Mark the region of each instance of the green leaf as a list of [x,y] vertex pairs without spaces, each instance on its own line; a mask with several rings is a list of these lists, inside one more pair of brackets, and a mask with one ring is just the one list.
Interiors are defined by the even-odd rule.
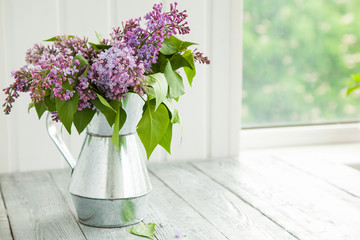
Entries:
[[[42,41],[59,41],[58,38],[60,36],[56,36],[49,39],[45,40]],[[75,36],[73,35],[67,35],[68,38],[72,38]],[[63,38],[65,35],[62,35]]]
[[145,87],[147,90],[147,94],[148,100],[151,100],[155,98],[155,92],[153,88],[149,86],[145,86]]
[[95,31],[96,36],[99,42],[101,42],[103,39],[102,35],[98,33]]
[[360,74],[354,74],[356,75],[351,75],[352,79],[353,79],[357,82],[360,83]]
[[140,222],[139,224],[132,226],[128,228],[127,229],[128,232],[135,235],[148,238],[150,239],[154,239],[155,225],[155,223],[148,223],[146,226],[144,223]]
[[100,50],[104,50],[108,49],[112,47],[111,45],[97,44],[89,42],[89,43],[93,49],[97,50],[96,51]]
[[54,99],[50,96],[46,96],[48,97],[44,97],[44,102],[46,106],[48,111],[53,112],[57,111],[56,110],[56,106],[55,99]]
[[191,86],[192,86],[192,82],[194,77],[195,77],[196,73],[194,61],[194,57],[191,51],[189,50],[186,50],[182,56],[187,60],[191,67],[192,68],[184,66],[184,70],[187,77],[188,81],[190,85]]
[[360,88],[360,83],[359,85],[351,87],[348,88],[347,91],[346,95],[348,96],[354,91]]
[[170,121],[167,128],[167,129],[162,138],[159,144],[161,146],[170,154],[171,154],[171,148],[172,132],[172,127],[173,125]]
[[125,123],[127,116],[126,112],[125,111],[122,107],[121,104],[118,104],[118,106],[113,129],[112,141],[114,144],[118,149],[120,148],[119,143],[119,132],[122,127]]
[[92,102],[99,111],[104,114],[110,126],[111,126],[114,124],[116,116],[116,112],[111,105],[107,102],[105,98],[103,98],[100,94],[96,93],[98,97],[98,98],[93,99]]
[[166,79],[169,86],[169,97],[173,98],[177,98],[184,94],[185,93],[184,88],[182,77],[172,69],[170,62],[168,62],[165,68],[164,74],[165,74]]
[[80,69],[87,65],[89,65],[89,62],[81,55],[76,55],[73,59],[73,61],[78,60],[80,64],[77,68]]
[[180,118],[178,110],[176,109],[171,100],[172,99],[166,98],[163,102],[167,108],[171,116],[170,115],[171,123],[175,124],[177,123],[181,124],[181,118]]
[[347,96],[348,96],[354,91],[360,88],[360,74],[354,74],[356,75],[351,75],[351,76],[353,80],[348,83],[349,86],[347,90]]
[[164,134],[167,129],[169,121],[169,117],[168,112],[166,107],[162,103],[155,112],[155,102],[156,101],[152,100],[148,102],[144,105],[145,110],[141,119],[138,124],[137,129],[137,133],[145,148],[147,155],[148,160],[149,157],[161,140]]
[[28,113],[29,113],[31,108],[35,107],[35,103],[31,102],[30,104],[29,102],[28,109]]
[[78,60],[80,64],[77,67],[78,71],[79,69],[78,76],[84,75],[86,78],[89,68],[90,70],[90,65],[88,61],[81,55],[76,55],[73,59],[73,61]]
[[43,101],[38,102],[40,103],[35,103],[35,108],[38,115],[39,120],[40,119],[44,112],[47,110],[45,105]]
[[171,36],[171,37],[164,39],[160,52],[165,55],[169,55],[180,52],[184,50],[188,47],[192,45],[196,45],[196,43],[189,42],[185,42],[181,40],[174,36]]
[[152,67],[151,66],[153,72],[156,73],[160,72],[164,72],[165,67],[168,61],[168,58],[163,54],[159,52],[156,64],[153,64]]
[[179,54],[175,54],[170,58],[170,62],[173,70],[176,70],[182,67],[187,67],[191,69],[193,69],[193,66],[187,61],[189,60]]
[[156,104],[155,109],[155,111],[158,107],[163,101],[166,98],[168,89],[168,84],[164,74],[160,73],[154,73],[156,74],[147,75],[145,78],[145,82],[146,82],[152,87],[154,91],[154,95],[156,100]]
[[114,109],[113,108],[105,98],[99,94],[96,93],[98,98],[103,105],[108,108],[114,111],[115,112],[117,111]]
[[76,92],[73,97],[66,101],[61,100],[60,98],[56,98],[56,107],[58,115],[60,120],[63,124],[68,132],[71,134],[71,128],[75,112],[77,111],[78,104],[79,100],[79,96]]
[[67,90],[72,91],[74,91],[73,87],[71,86],[68,80],[66,82],[65,80],[62,84],[62,87]]
[[73,121],[76,128],[79,134],[85,129],[92,119],[96,111],[88,108],[86,108],[79,111],[78,111],[74,114],[74,118]]

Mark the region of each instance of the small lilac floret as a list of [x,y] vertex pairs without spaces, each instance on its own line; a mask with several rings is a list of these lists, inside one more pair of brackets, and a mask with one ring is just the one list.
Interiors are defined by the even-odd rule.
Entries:
[[185,236],[182,232],[181,230],[177,230],[175,236],[177,238],[183,238]]
[[160,227],[162,227],[163,228],[168,226],[168,224],[167,220],[163,219],[160,223]]

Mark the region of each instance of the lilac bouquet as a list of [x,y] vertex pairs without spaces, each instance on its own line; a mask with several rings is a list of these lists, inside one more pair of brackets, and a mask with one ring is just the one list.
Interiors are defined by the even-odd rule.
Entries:
[[176,3],[170,5],[170,11],[164,13],[162,3],[154,5],[152,11],[148,13],[142,18],[132,19],[113,29],[108,40],[97,34],[100,43],[90,43],[87,39],[72,35],[57,36],[44,41],[52,43],[46,46],[36,44],[26,52],[26,65],[11,74],[16,81],[4,90],[7,96],[4,105],[6,114],[10,113],[14,101],[19,96],[19,92],[29,92],[31,99],[29,109],[34,107],[39,117],[46,111],[50,112],[54,121],[60,121],[70,134],[72,123],[80,134],[90,122],[97,111],[104,114],[110,126],[114,127],[113,142],[117,147],[119,143],[118,133],[126,119],[126,113],[123,109],[121,100],[125,98],[127,93],[132,92],[141,96],[145,102],[142,117],[137,126],[137,132],[146,150],[148,159],[155,148],[159,144],[170,153],[170,145],[172,137],[172,125],[181,122],[177,109],[173,106],[173,100],[178,100],[184,93],[183,80],[177,69],[183,69],[190,85],[191,85],[196,72],[194,62],[209,63],[209,59],[196,50],[192,51],[187,48],[195,43],[180,40],[176,35],[184,35],[189,33],[190,29],[186,20],[187,16],[186,11],[179,11]]

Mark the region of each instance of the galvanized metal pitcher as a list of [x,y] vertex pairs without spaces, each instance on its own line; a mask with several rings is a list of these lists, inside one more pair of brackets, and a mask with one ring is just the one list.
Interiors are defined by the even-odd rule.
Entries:
[[138,222],[146,216],[146,204],[147,196],[151,189],[146,163],[146,155],[142,145],[136,134],[136,127],[142,115],[143,100],[136,94],[128,93],[127,98],[123,100],[123,107],[127,114],[127,118],[125,123],[119,133],[120,137],[120,147],[118,150],[112,142],[112,129],[107,122],[103,114],[97,112],[87,128],[87,134],[80,154],[77,163],[72,156],[62,140],[56,128],[55,124],[48,114],[47,123],[47,128],[50,136],[69,164],[73,171],[69,188],[70,193],[77,212],[79,221],[84,224],[92,226],[103,227],[117,227],[130,225]]

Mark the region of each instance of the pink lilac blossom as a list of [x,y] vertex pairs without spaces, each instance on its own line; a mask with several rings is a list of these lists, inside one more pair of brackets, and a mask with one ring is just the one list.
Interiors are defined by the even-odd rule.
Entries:
[[208,57],[203,55],[203,53],[198,51],[197,50],[196,48],[193,52],[194,58],[194,60],[202,64],[210,64],[210,61]]
[[88,40],[87,38],[81,38],[77,36],[70,36],[64,35],[66,36],[59,36],[57,37],[57,41],[54,41],[54,45],[58,51],[64,55],[74,56],[79,55],[83,56],[85,59],[90,60],[96,57],[96,51],[92,48],[87,46]]
[[78,84],[75,89],[79,94],[79,99],[78,110],[80,111],[85,108],[92,108],[93,106],[91,100],[93,100],[97,97],[95,93],[94,92],[90,90],[90,79],[86,77],[82,76],[80,76],[79,79],[79,84]]
[[51,55],[56,55],[58,51],[53,47],[55,46],[46,46],[46,47],[41,44],[35,44],[34,47],[27,50],[25,59],[26,63],[31,64],[35,64],[40,60],[42,55],[46,53],[50,54]]
[[5,111],[4,109],[5,114],[9,114],[11,112],[12,104],[15,100],[15,99],[19,97],[19,93],[17,92],[25,92],[29,91],[29,87],[30,85],[28,80],[31,75],[27,66],[23,66],[25,67],[20,68],[20,70],[13,72],[12,73],[13,78],[14,76],[15,82],[11,84],[8,88],[3,89],[3,90],[7,96],[5,100],[5,103],[1,106],[5,107]]
[[[30,89],[30,95],[34,102],[38,102],[42,100],[46,89],[52,90],[52,98],[59,98],[64,101],[68,100],[74,95],[74,91],[67,90],[61,86],[66,81],[68,81],[70,85],[75,80],[70,76],[74,76],[78,71],[76,67],[80,64],[78,60],[73,61],[73,57],[61,54],[53,55],[44,54],[37,64],[36,64],[35,68],[31,69],[32,77],[32,81]],[[34,93],[40,93],[35,95]]]
[[[52,55],[48,53],[43,53],[41,58],[32,58],[33,66],[28,65],[23,67],[19,70],[11,74],[15,79],[14,83],[4,90],[7,95],[6,101],[4,105],[6,114],[10,113],[12,106],[12,104],[19,95],[18,92],[29,92],[33,103],[38,103],[43,100],[47,91],[51,93],[53,98],[59,98],[65,101],[70,99],[74,95],[74,91],[65,90],[62,86],[63,81],[67,81],[71,84],[73,80],[71,77],[78,72],[76,67],[80,64],[78,60],[73,61],[73,57],[59,54],[55,55]],[[38,49],[38,44],[34,46]]]
[[137,64],[137,58],[134,54],[134,51],[129,47],[124,44],[118,43],[109,49],[100,53],[98,57],[91,66],[89,77],[94,84],[102,91],[107,99],[120,101],[129,90],[131,87],[132,90],[140,95],[144,94],[143,86],[147,84],[143,82],[145,78],[144,74],[145,70],[142,63]]
[[154,4],[153,10],[145,15],[144,19],[146,20],[146,27],[144,30],[141,26],[141,18],[135,19],[131,19],[125,23],[122,31],[119,27],[115,28],[111,34],[111,42],[115,43],[118,42],[122,42],[134,49],[136,56],[138,56],[137,64],[142,63],[147,71],[151,73],[151,68],[152,64],[156,63],[158,54],[164,40],[164,39],[174,35],[177,33],[182,34],[188,34],[191,29],[187,26],[188,22],[184,20],[187,18],[186,10],[181,12],[176,9],[177,3],[170,5],[170,12],[162,12],[163,8],[162,3]]

